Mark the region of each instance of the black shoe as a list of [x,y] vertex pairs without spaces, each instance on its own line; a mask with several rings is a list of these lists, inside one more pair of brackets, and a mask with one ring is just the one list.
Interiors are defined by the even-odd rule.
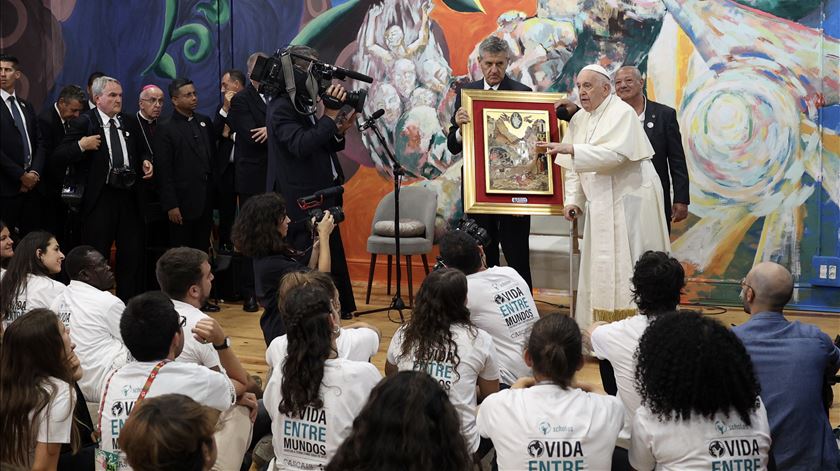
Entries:
[[206,312],[218,312],[222,309],[219,306],[208,301],[200,308],[201,311]]
[[342,320],[350,320],[354,318],[354,316],[352,312],[342,312],[340,316]]
[[259,304],[254,296],[249,296],[243,305],[243,310],[247,312],[257,312],[259,309]]

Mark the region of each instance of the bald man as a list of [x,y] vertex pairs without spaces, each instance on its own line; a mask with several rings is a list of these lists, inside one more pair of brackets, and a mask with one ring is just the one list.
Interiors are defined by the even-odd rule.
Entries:
[[750,356],[761,387],[761,397],[766,407],[773,442],[772,453],[779,470],[840,470],[840,457],[824,404],[823,389],[827,379],[840,369],[840,349],[833,345],[829,336],[813,325],[787,321],[783,314],[783,309],[792,297],[794,286],[792,274],[784,267],[773,262],[764,262],[754,266],[741,283],[741,297],[745,311],[751,315],[746,323],[733,328],[733,332],[741,339]]

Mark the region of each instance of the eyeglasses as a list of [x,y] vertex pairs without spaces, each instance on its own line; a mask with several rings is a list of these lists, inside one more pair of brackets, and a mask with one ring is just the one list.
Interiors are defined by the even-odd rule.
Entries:
[[743,287],[746,287],[750,289],[755,293],[756,291],[753,287],[746,283],[746,277],[745,277],[740,281],[740,285]]
[[147,99],[141,99],[141,101],[142,101],[150,103],[154,105],[163,105],[165,100],[161,99],[145,98]]
[[185,327],[187,322],[187,320],[185,316],[181,315],[179,315],[180,319],[179,324],[180,327]]

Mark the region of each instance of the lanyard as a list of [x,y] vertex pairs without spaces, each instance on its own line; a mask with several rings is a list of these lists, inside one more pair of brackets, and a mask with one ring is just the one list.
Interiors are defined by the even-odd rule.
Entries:
[[[135,408],[146,396],[152,384],[162,367],[172,360],[167,359],[159,362],[153,367],[134,405]],[[97,442],[101,437],[101,425],[102,415],[111,380],[118,370],[114,370],[109,376],[104,389],[98,412],[98,421],[96,435]]]

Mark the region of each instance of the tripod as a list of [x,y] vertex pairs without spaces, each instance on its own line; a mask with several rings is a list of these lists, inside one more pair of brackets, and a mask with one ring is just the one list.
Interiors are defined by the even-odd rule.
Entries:
[[361,315],[394,310],[398,311],[400,316],[400,323],[404,322],[403,310],[413,308],[406,305],[401,296],[401,270],[400,253],[399,198],[401,185],[400,184],[401,177],[404,175],[404,169],[397,160],[393,152],[389,147],[375,121],[377,119],[383,115],[379,110],[358,127],[360,130],[373,129],[377,139],[385,151],[391,164],[393,177],[394,189],[394,223],[395,237],[396,277],[396,288],[395,293],[388,307],[369,310],[355,313],[357,317]]

